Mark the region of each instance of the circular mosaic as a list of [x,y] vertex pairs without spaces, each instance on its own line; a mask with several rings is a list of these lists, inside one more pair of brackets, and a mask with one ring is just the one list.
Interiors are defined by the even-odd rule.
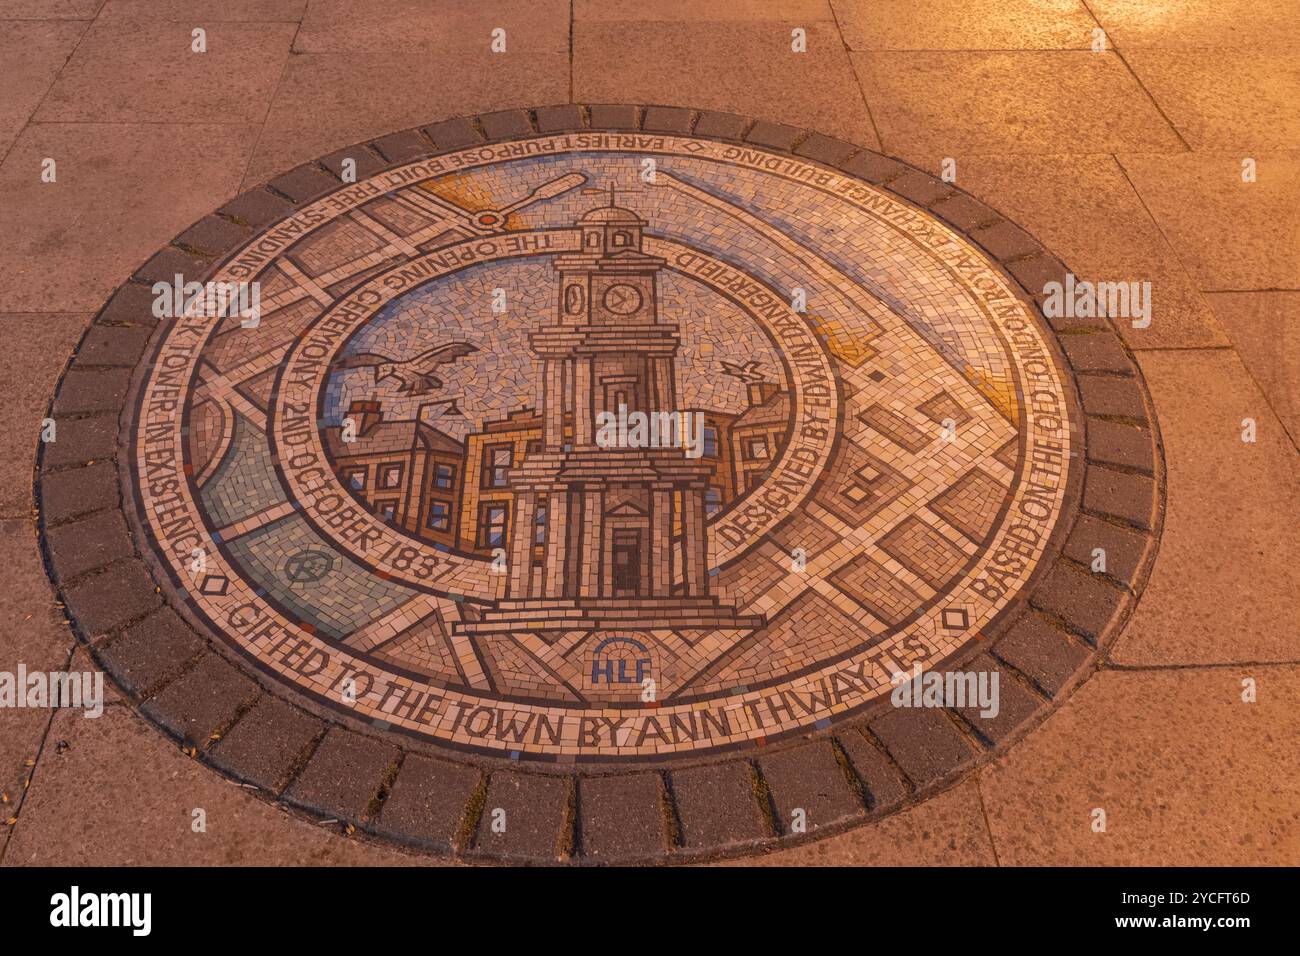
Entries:
[[[750,132],[710,134],[694,113],[679,130],[600,131],[595,106],[570,129],[548,130],[539,110],[494,141],[490,117],[458,128],[459,143],[424,129],[405,158],[390,137],[272,183],[258,202],[238,201],[214,221],[236,228],[195,285],[182,273],[149,283],[156,325],[123,414],[119,460],[136,542],[172,606],[268,684],[316,712],[433,751],[606,769],[740,753],[829,730],[888,701],[897,677],[957,664],[989,648],[1059,556],[1078,509],[1086,432],[1071,362],[1009,266],[872,169],[876,154],[827,155]],[[841,740],[830,751],[866,803],[865,772]],[[965,214],[990,226],[997,215],[972,203]],[[884,763],[908,773],[885,739]],[[1086,652],[1087,634],[1056,622]]]

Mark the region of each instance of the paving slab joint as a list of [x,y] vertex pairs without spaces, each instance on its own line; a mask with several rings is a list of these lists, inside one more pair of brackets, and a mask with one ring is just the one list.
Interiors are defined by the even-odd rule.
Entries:
[[406,753],[399,751],[395,760],[386,768],[381,776],[378,788],[362,815],[362,820],[368,823],[373,823],[377,818],[392,791],[393,785],[405,760]]
[[321,727],[310,742],[303,749],[284,776],[283,784],[276,793],[277,798],[281,797],[298,781],[309,764],[319,750],[331,728],[326,724]]
[[870,811],[870,801],[866,785],[854,769],[843,745],[837,737],[832,736],[828,738],[837,764],[845,780],[865,810]]
[[769,835],[779,837],[783,835],[784,831],[781,825],[771,790],[757,762],[752,759],[746,762],[749,769],[752,795]]
[[672,787],[671,776],[666,770],[660,770],[658,776],[660,781],[661,803],[661,810],[666,844],[670,853],[680,850],[683,846],[682,825],[680,814]]
[[944,707],[939,710],[953,725],[964,738],[977,757],[997,749],[998,743],[982,734],[953,707]]
[[581,822],[582,798],[580,783],[581,778],[574,776],[568,779],[563,819],[557,834],[555,850],[558,860],[578,858],[582,850],[582,826]]
[[261,690],[256,696],[241,703],[232,715],[211,731],[200,750],[204,754],[210,753],[215,746],[256,706],[267,693],[265,690]]

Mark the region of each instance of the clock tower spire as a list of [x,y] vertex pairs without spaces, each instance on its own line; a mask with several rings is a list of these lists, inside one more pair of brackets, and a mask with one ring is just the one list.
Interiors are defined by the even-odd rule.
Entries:
[[[680,443],[647,447],[612,447],[598,440],[598,417],[643,414],[653,420],[678,422],[675,358],[680,345],[679,328],[659,316],[657,281],[666,261],[644,251],[646,220],[616,203],[613,184],[608,204],[590,210],[576,221],[577,248],[554,259],[558,282],[556,314],[528,336],[541,373],[539,404],[544,422],[541,447],[510,473],[515,504],[510,524],[508,597],[479,621],[461,627],[470,632],[504,630],[526,618],[530,629],[682,626],[696,628],[759,626],[760,618],[741,618],[709,595],[705,494],[712,469],[707,463],[689,458]],[[536,612],[545,607],[556,613],[539,619]]]

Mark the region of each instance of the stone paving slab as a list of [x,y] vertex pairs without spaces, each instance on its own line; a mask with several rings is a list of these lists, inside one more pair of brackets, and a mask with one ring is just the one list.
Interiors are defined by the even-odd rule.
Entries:
[[1206,296],[1221,325],[1226,329],[1233,347],[1295,444],[1300,448],[1300,292],[1260,292],[1256,293],[1220,293]]
[[481,806],[482,775],[478,770],[416,755],[408,755],[403,762],[377,822],[377,832],[406,844],[419,846],[447,854],[464,849],[470,818]]
[[[1175,131],[1164,120],[1116,54],[1086,50],[1008,52],[864,52],[851,55],[887,153],[898,154],[920,151],[936,155],[952,155],[953,150],[968,153],[1109,153],[1125,150],[1161,153],[1185,150]],[[1086,106],[1089,122],[1081,125],[1075,119]]]
[[329,731],[285,793],[287,801],[313,812],[327,814],[352,824],[371,817],[382,789],[389,785],[398,765],[399,751],[392,747],[376,747],[365,738],[336,727]]
[[1016,620],[994,650],[994,655],[1013,666],[1030,684],[1044,695],[1055,697],[1078,677],[1089,661],[1087,645],[1080,637],[1065,632],[1042,614],[1029,609]]
[[[97,679],[95,675],[104,673],[95,660],[90,649],[83,645],[78,644],[73,651],[68,670],[77,673],[89,673],[92,679]],[[105,675],[103,682],[103,698],[105,706],[122,703],[128,698],[111,678]]]
[[674,772],[670,778],[677,819],[680,827],[679,845],[686,851],[700,851],[722,846],[728,849],[756,844],[770,834],[770,823],[755,793],[756,779],[753,768],[737,762]]
[[133,549],[128,529],[121,515],[113,511],[105,510],[93,514],[82,521],[65,524],[51,530],[49,536],[51,553],[69,578],[76,578],[131,556]]
[[669,840],[670,806],[660,774],[647,773],[612,777],[583,778],[579,784],[578,838],[585,856],[596,862],[608,861],[655,860],[661,856]]
[[13,20],[25,19],[40,20],[88,20],[93,19],[105,0],[0,0],[0,19]]
[[1210,5],[1172,0],[1089,0],[1089,7],[1107,32],[1112,42],[1125,50],[1158,49],[1288,49],[1300,41],[1300,28],[1293,5],[1287,0],[1228,0]]
[[995,746],[1015,735],[1031,722],[1045,695],[1032,679],[1024,676],[1013,666],[1008,666],[986,655],[980,655],[964,665],[975,672],[996,675],[999,688],[997,709],[969,699],[964,705],[955,706],[953,710],[984,746]]
[[[32,546],[35,528],[30,519],[0,521],[0,563],[5,569],[5,587],[0,590],[0,672],[16,676],[21,665],[31,672],[58,671],[67,665],[76,642],[53,595]],[[49,708],[9,707],[0,708],[0,798],[0,833],[6,829],[1,820],[8,819],[20,804],[53,712]]]
[[[1147,353],[1139,358],[1151,387],[1164,436],[1169,483],[1165,528],[1147,592],[1111,656],[1122,665],[1219,664],[1250,661],[1279,662],[1296,660],[1294,609],[1300,582],[1300,567],[1277,558],[1294,548],[1295,517],[1300,511],[1296,450],[1238,357],[1230,351]],[[1252,444],[1241,441],[1242,420],[1249,416],[1257,420],[1257,441]]]
[[255,684],[217,655],[206,654],[182,675],[144,703],[140,710],[187,747],[206,748],[254,702],[258,692]]
[[119,635],[94,645],[95,658],[114,675],[123,690],[136,699],[145,699],[179,676],[206,651],[204,643],[188,630],[177,614],[171,608],[160,608],[120,631]]
[[998,862],[980,807],[976,781],[968,780],[913,808],[892,815],[879,822],[855,829],[843,835],[788,849],[725,862],[721,865],[778,866],[995,866]]
[[853,51],[886,50],[890,51],[1090,49],[1096,22],[1085,5],[1077,0],[1032,0],[1014,5],[993,0],[835,0],[832,4],[846,44]]
[[1300,148],[1300,120],[1293,106],[1300,95],[1300,73],[1293,51],[1218,50],[1130,50],[1125,58],[1145,88],[1149,90],[1173,125],[1193,149],[1240,148],[1249,152]]
[[212,748],[212,764],[242,782],[251,783],[265,791],[279,793],[301,765],[325,730],[324,724],[272,696],[262,695],[237,721],[230,729],[221,734]]
[[[61,592],[69,610],[75,617],[84,634],[93,639],[130,625],[161,606],[162,602],[153,580],[133,561],[116,563],[103,570],[68,583],[65,577]],[[83,506],[73,503],[64,508],[64,514],[71,514]],[[50,498],[51,505],[56,508],[62,505],[61,499]],[[82,475],[94,469],[81,469]],[[69,498],[74,493],[70,491],[65,493]],[[111,507],[115,502],[105,503]]]
[[573,782],[568,779],[502,771],[491,775],[485,794],[472,849],[475,856],[499,861],[552,863],[566,858],[572,850],[573,802]]
[[[253,144],[257,129],[239,125],[156,125],[56,123],[28,125],[0,166],[0,185],[9,199],[0,209],[0,231],[27,236],[25,243],[0,250],[0,267],[7,278],[0,292],[0,312],[62,312],[98,309],[110,292],[163,242],[234,194]],[[56,160],[57,183],[41,183],[41,161],[48,157]],[[203,149],[176,148],[183,142],[203,143]]]
[[[46,754],[5,852],[4,865],[125,866],[168,865],[208,866],[225,865],[427,865],[432,861],[340,836],[338,829],[304,822],[201,766],[124,707],[114,706],[99,719],[86,719],[69,710],[58,713],[48,738],[55,746]],[[206,832],[193,832],[195,809],[206,811]],[[57,754],[59,740],[68,744]]]
[[[979,778],[979,786],[1001,865],[1184,866],[1247,866],[1294,863],[1300,851],[1300,785],[1290,769],[1300,758],[1294,700],[1300,689],[1300,672],[1291,665],[1098,673],[1052,718]],[[1258,703],[1242,702],[1242,680],[1249,676],[1257,682]],[[1093,810],[1105,810],[1106,832],[1093,832]]]
[[53,83],[61,68],[89,25],[82,21],[33,21],[0,21],[0,62],[4,63],[6,78],[6,95],[0,102],[0,155],[7,151]]
[[0,517],[30,517],[33,510],[32,488],[31,484],[32,470],[31,453],[16,458],[0,457],[0,479],[3,483],[4,490],[0,492]]
[[759,761],[760,772],[771,793],[775,818],[784,832],[814,832],[820,828],[858,821],[865,816],[866,800],[847,760],[841,757],[830,741],[823,740],[780,752]]
[[184,22],[197,25],[213,22],[281,22],[300,21],[308,5],[308,0],[105,0],[97,17],[102,20],[123,18]]
[[923,786],[933,781],[949,779],[973,760],[976,754],[975,746],[950,715],[941,710],[921,710],[914,715],[900,710],[888,711],[869,726],[872,736],[879,741],[913,786]]
[[838,735],[834,742],[838,749],[837,760],[857,781],[856,792],[871,812],[892,810],[908,795],[909,787],[897,766],[877,743],[861,730],[852,730]]
[[[35,461],[33,452],[42,431],[42,422],[49,408],[48,395],[92,317],[87,313],[30,313],[0,315],[0,333],[4,333],[8,345],[0,356],[0,380],[7,382],[25,381],[33,386],[10,396],[11,424],[0,436],[0,459],[26,462],[26,474],[15,474],[5,482],[4,497],[13,501],[0,514],[6,516],[26,515],[30,513],[30,473]],[[57,430],[52,448],[89,447],[83,442],[87,436],[63,435],[69,440],[59,447]],[[43,394],[34,387],[42,384],[49,386]]]
[[[180,21],[123,19],[98,19],[86,33],[33,118],[36,123],[217,123],[254,124],[262,121],[286,59],[295,30],[294,24],[243,24],[215,22],[208,26]],[[192,30],[198,25],[206,31],[206,53],[192,50]]]
[[[485,48],[480,52],[431,57],[418,52],[387,54],[305,54],[292,56],[267,119],[267,126],[246,173],[245,186],[263,182],[297,165],[371,137],[412,126],[468,108],[486,111],[531,104],[561,102],[568,96],[568,56],[554,53],[521,54],[501,58]],[[449,75],[458,79],[449,85]]]
[[299,53],[387,53],[415,51],[459,54],[478,45],[487,53],[495,29],[505,30],[505,49],[496,59],[522,54],[567,53],[569,46],[568,18],[569,4],[564,0],[532,0],[524,5],[506,0],[480,0],[471,4],[390,3],[374,5],[365,16],[359,16],[353,0],[318,0],[309,4],[293,47]]
[[734,21],[749,22],[770,20],[803,23],[834,20],[829,0],[736,0],[723,4],[705,4],[687,0],[574,0],[573,15],[575,21],[628,21],[717,22]]
[[[819,21],[807,23],[808,51],[800,55],[790,51],[790,29],[784,24],[737,22],[647,24],[576,20],[574,27],[573,66],[573,98],[593,103],[689,104],[694,107],[763,117],[809,128],[874,149],[877,136],[852,68],[832,24]],[[611,61],[619,63],[619,70],[609,69]]]
[[[1124,153],[1117,157],[1147,208],[1201,292],[1300,289],[1300,258],[1295,253],[1294,211],[1300,204],[1300,153],[1293,151],[1251,151],[1251,155],[1240,151],[1206,151],[1164,156]],[[1242,176],[1244,158],[1255,159],[1255,182],[1244,182]],[[1277,223],[1278,229],[1260,228],[1261,223]]]

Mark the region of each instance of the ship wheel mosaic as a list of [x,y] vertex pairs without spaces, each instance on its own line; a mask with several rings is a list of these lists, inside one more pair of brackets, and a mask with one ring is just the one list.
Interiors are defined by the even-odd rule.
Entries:
[[[687,860],[828,834],[925,798],[1016,738],[1087,674],[1139,594],[1159,531],[1159,441],[1138,372],[1106,319],[1045,320],[1036,303],[1066,269],[1023,231],[955,188],[895,161],[815,133],[735,116],[665,107],[567,106],[485,115],[393,134],[310,163],[240,197],[180,235],[118,290],[86,335],[51,405],[59,439],[43,447],[37,484],[49,566],[81,636],[143,714],[221,771],[295,808],[413,846],[476,857],[577,862]],[[896,707],[897,676],[960,671],[998,679],[999,704]]]

